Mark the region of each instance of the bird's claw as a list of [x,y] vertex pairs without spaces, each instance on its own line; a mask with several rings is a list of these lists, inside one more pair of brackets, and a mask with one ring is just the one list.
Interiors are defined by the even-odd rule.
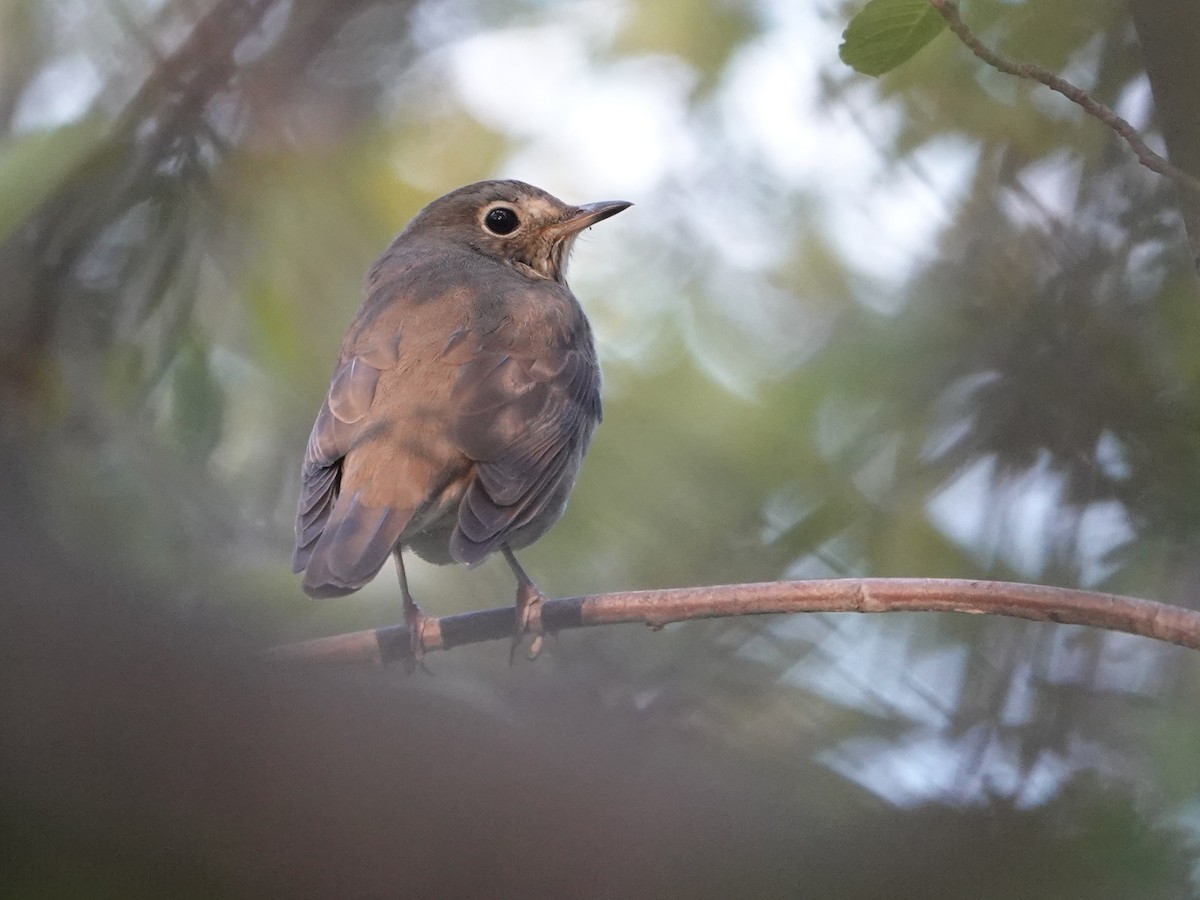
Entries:
[[[514,632],[510,652],[510,665],[512,665],[523,638],[528,633],[533,633],[533,638],[529,650],[525,655],[531,662],[539,656],[544,644],[544,634],[541,623],[541,606],[547,597],[530,581],[526,581],[518,586],[515,613]],[[537,616],[532,615],[536,608]]]
[[405,669],[408,674],[412,674],[418,667],[427,674],[433,674],[426,665],[424,661],[425,651],[425,632],[431,618],[425,615],[415,602],[405,603],[404,612],[404,618],[409,631],[410,639],[410,654],[405,663]]

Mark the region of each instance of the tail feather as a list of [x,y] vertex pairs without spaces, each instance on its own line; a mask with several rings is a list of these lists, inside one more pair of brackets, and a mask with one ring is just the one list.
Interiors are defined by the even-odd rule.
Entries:
[[371,507],[361,504],[359,493],[348,496],[344,494],[338,498],[323,531],[308,552],[302,588],[310,597],[321,598],[343,596],[359,589],[375,577],[397,545],[412,513],[389,507]]

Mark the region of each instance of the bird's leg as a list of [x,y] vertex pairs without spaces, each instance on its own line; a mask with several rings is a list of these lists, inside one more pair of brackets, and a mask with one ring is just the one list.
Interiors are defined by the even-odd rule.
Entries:
[[530,629],[531,614],[534,609],[539,608],[534,629],[535,635],[528,656],[531,660],[537,657],[543,645],[544,633],[541,625],[540,606],[546,598],[522,567],[507,544],[501,546],[504,557],[517,580],[514,633],[510,656],[510,665],[522,638]]
[[393,553],[403,600],[403,609],[405,622],[409,629],[411,645],[411,657],[406,663],[406,670],[411,674],[419,664],[424,670],[424,633],[429,619],[413,599],[408,586],[401,550],[398,546]]

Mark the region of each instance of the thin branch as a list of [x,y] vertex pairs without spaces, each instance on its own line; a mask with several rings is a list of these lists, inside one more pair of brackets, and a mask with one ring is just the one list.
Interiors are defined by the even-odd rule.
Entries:
[[[811,612],[957,612],[996,615],[1067,624],[1085,625],[1129,633],[1200,650],[1200,611],[1137,598],[1029,584],[949,579],[839,579],[748,584],[612,593],[547,601],[531,618],[531,629],[543,628],[549,632],[599,625],[638,623],[660,628],[669,623],[706,618]],[[384,664],[412,660],[412,640],[407,625],[392,626],[328,637],[272,648],[271,658],[312,662]],[[429,619],[422,631],[423,650],[427,652],[485,641],[511,638],[515,620],[512,606]]]
[[1200,194],[1200,179],[1177,167],[1149,147],[1134,126],[1106,105],[1098,101],[1085,91],[1040,65],[1013,62],[987,47],[980,41],[961,18],[956,0],[928,0],[945,20],[951,30],[974,55],[997,70],[1017,77],[1035,80],[1066,97],[1109,127],[1129,145],[1142,165],[1157,173],[1173,179]]

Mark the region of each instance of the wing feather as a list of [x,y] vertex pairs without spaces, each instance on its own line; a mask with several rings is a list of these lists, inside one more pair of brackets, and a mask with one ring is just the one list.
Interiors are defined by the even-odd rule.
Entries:
[[476,477],[466,492],[451,541],[452,556],[470,565],[504,544],[527,537],[522,546],[537,537],[558,518],[600,414],[599,371],[588,335],[574,346],[544,348],[534,356],[479,351],[462,369],[454,392],[456,416],[452,433],[457,444],[476,464]]
[[379,571],[394,548],[410,515],[391,507],[368,507],[361,502],[359,495],[341,497],[318,539],[306,567],[303,585],[305,592],[314,597],[326,598],[347,595],[368,583]]
[[302,468],[302,483],[295,530],[296,539],[293,557],[293,571],[300,572],[310,567],[320,539],[328,528],[340,491],[343,458],[368,429],[367,414],[373,402],[380,372],[358,357],[352,356],[341,362],[335,370],[328,393],[310,434]]

